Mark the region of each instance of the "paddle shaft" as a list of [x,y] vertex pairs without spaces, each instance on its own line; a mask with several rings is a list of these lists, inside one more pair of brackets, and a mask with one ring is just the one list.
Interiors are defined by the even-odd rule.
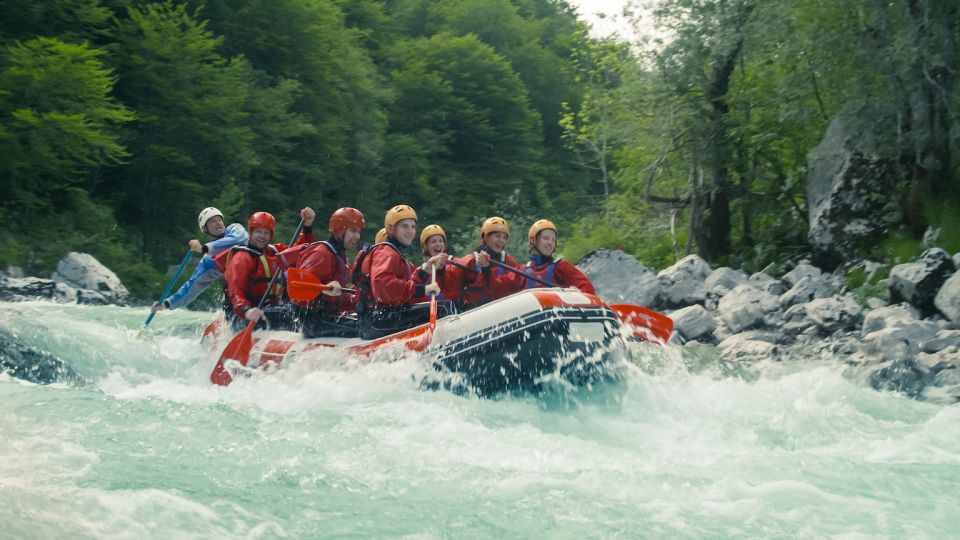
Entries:
[[[181,264],[172,279],[169,281],[157,302],[158,305],[163,303],[182,274],[188,263],[192,255],[192,251],[188,250]],[[145,327],[149,325],[157,312],[155,311],[149,315],[144,324]]]
[[494,265],[511,271],[517,274],[521,275],[546,286],[559,288],[560,285],[553,283],[523,271],[491,258],[490,263]]
[[[275,271],[266,289],[257,306],[257,309],[261,309],[269,295],[278,277],[282,272],[278,266],[277,271]],[[288,245],[293,246],[303,227],[304,221],[302,217],[295,231],[291,240]],[[255,323],[255,321],[251,321],[251,323]]]

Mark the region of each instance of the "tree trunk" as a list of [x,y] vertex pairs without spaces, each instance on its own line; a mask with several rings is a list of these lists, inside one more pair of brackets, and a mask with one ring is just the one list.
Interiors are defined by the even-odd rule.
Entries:
[[909,102],[909,121],[912,143],[908,160],[910,167],[910,183],[905,211],[906,223],[919,235],[927,225],[923,212],[924,203],[949,195],[951,179],[950,162],[951,158],[950,143],[951,120],[949,106],[953,97],[956,75],[956,19],[960,11],[953,2],[918,0],[907,0],[911,29],[911,39],[915,57],[911,71],[915,86]]
[[700,198],[697,206],[703,210],[701,219],[697,220],[693,233],[698,247],[698,253],[707,260],[715,260],[730,253],[731,249],[730,235],[731,227],[731,218],[730,205],[732,185],[728,169],[730,140],[725,126],[726,116],[729,109],[726,101],[730,80],[743,44],[742,39],[729,50],[722,60],[714,64],[710,83],[705,95],[711,107],[709,118],[711,136],[708,140],[708,161],[711,179],[709,185],[694,196]]

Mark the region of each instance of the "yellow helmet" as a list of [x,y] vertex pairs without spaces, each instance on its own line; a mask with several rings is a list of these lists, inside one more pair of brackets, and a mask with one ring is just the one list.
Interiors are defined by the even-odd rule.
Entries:
[[509,226],[506,220],[500,217],[491,217],[484,221],[481,228],[481,240],[488,234],[496,232],[502,232],[509,235]]
[[431,236],[438,235],[442,236],[446,242],[447,237],[443,228],[436,224],[432,224],[425,227],[421,233],[420,238],[421,250],[425,250],[425,245],[427,241]]
[[386,241],[388,236],[385,228],[381,228],[376,234],[375,239],[375,243],[381,243]]
[[409,219],[417,220],[417,214],[409,205],[396,205],[386,213],[384,221],[384,228],[396,225],[400,220]]
[[552,221],[545,219],[540,219],[533,223],[528,232],[528,239],[531,244],[535,243],[538,234],[543,230],[552,229],[559,236],[558,229]]

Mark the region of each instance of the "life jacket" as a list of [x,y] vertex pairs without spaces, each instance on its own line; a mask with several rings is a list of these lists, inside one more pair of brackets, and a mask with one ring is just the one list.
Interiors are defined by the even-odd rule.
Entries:
[[[527,273],[550,283],[555,283],[554,278],[554,272],[560,260],[553,260],[548,264],[538,269],[534,264],[533,260],[527,263],[525,267]],[[526,280],[526,289],[537,288],[543,288],[548,286],[527,277]]]
[[369,274],[362,271],[364,261],[374,248],[383,245],[388,245],[404,258],[402,252],[390,242],[380,242],[372,244],[364,244],[358,253],[355,259],[351,278],[352,282],[357,290],[357,306],[356,310],[357,314],[361,314],[365,312],[367,307],[367,300],[371,287],[371,280]]
[[[268,283],[272,280],[273,276],[267,256],[260,252],[247,246],[233,246],[226,255],[225,266],[229,265],[229,261],[235,253],[242,251],[248,252],[256,257],[264,270],[265,277],[252,277],[248,279],[248,286],[263,283]],[[278,283],[274,285],[273,296],[279,296],[282,294],[282,284]],[[264,251],[269,248],[275,256],[279,251],[272,245],[268,244]]]

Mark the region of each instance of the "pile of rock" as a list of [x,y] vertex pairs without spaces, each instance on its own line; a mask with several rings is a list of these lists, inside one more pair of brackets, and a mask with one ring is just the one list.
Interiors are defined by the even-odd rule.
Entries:
[[48,299],[65,303],[100,304],[126,304],[129,293],[118,277],[90,254],[71,252],[62,258],[50,279],[31,277],[23,277],[15,271],[6,276],[0,276],[0,301],[19,301],[35,299]]
[[727,267],[713,269],[698,255],[689,256],[657,274],[626,253],[602,250],[591,253],[578,265],[595,284],[599,295],[608,301],[629,302],[664,311],[674,319],[678,343],[697,341],[716,344],[726,359],[740,361],[775,358],[807,357],[825,352],[842,357],[852,365],[861,366],[869,382],[877,389],[902,391],[910,396],[960,401],[960,271],[960,253],[952,257],[940,248],[928,249],[917,261],[893,267],[887,280],[892,304],[872,297],[864,309],[847,290],[844,276],[825,272],[804,260],[778,279],[764,273],[747,274]]

